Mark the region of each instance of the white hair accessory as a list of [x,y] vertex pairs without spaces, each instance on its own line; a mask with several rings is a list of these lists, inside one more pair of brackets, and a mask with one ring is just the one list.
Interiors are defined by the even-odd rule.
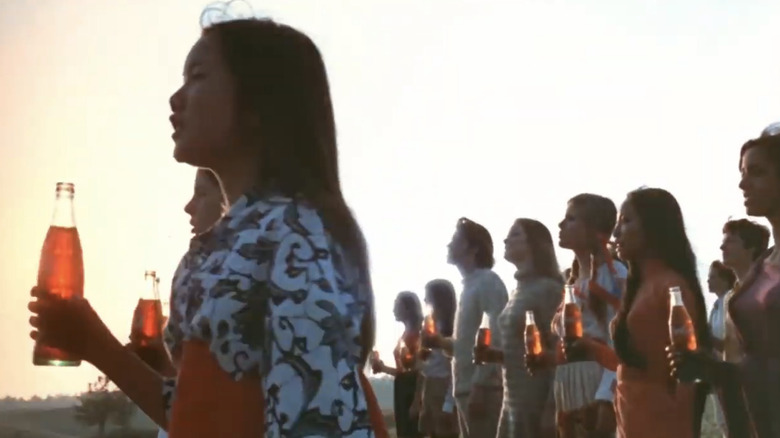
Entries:
[[767,137],[774,136],[780,134],[780,122],[774,122],[767,126],[762,132],[760,137]]
[[207,5],[201,14],[200,19],[201,27],[205,29],[213,25],[224,22],[243,19],[257,18],[255,11],[251,4],[245,0],[230,0],[215,2]]

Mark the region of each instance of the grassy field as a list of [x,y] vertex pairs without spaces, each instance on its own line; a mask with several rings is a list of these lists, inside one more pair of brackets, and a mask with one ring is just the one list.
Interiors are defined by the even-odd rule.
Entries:
[[[86,438],[95,436],[95,429],[85,427],[73,420],[73,408],[59,408],[55,409],[22,409],[0,412],[0,438]],[[109,428],[111,438],[156,438],[155,428],[151,421],[141,414],[137,414],[132,423],[133,431],[129,434],[121,435],[118,430]],[[703,429],[702,438],[720,438],[721,436],[714,422],[712,406],[708,406]],[[385,419],[391,431],[391,437],[395,437],[393,414],[391,410],[386,410]]]

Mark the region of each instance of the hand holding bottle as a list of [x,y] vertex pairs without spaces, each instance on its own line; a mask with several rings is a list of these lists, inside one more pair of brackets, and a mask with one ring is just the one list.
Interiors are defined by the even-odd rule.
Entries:
[[[108,343],[116,341],[110,331],[97,314],[86,299],[62,299],[54,298],[46,291],[34,286],[31,291],[31,295],[36,298],[28,304],[28,309],[34,314],[29,321],[34,330],[30,334],[31,338],[52,347],[64,350],[92,363]],[[45,296],[45,299],[37,299]]]

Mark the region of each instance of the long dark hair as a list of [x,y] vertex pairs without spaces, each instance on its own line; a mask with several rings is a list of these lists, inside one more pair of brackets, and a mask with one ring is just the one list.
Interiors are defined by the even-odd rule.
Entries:
[[[706,350],[713,346],[708,324],[706,307],[697,272],[696,258],[686,233],[682,212],[677,201],[672,194],[665,190],[656,188],[642,188],[629,193],[625,202],[630,204],[636,213],[647,244],[646,252],[661,261],[684,279],[693,294],[696,310],[693,322],[699,346]],[[614,322],[614,343],[616,352],[622,362],[630,366],[641,368],[645,367],[645,358],[639,356],[632,347],[627,322],[627,316],[633,304],[642,280],[640,271],[635,260],[627,260],[629,268],[626,293]]]
[[521,226],[526,237],[529,251],[532,257],[532,275],[542,277],[563,281],[555,253],[554,246],[551,234],[548,228],[543,224],[537,220],[526,218],[521,218],[516,220],[515,224]]
[[[583,193],[575,196],[569,200],[569,205],[576,209],[577,216],[593,233],[591,253],[595,254],[603,244],[598,240],[599,234],[608,238],[614,229],[617,217],[617,208],[612,200],[599,194]],[[594,294],[589,294],[588,303],[598,320],[607,324],[607,303]],[[574,284],[579,276],[580,264],[575,256],[570,271],[570,276],[567,280],[567,284]]]
[[374,346],[375,334],[374,300],[370,277],[367,246],[362,232],[343,196],[339,176],[335,120],[325,66],[319,50],[309,37],[292,27],[266,19],[241,19],[216,23],[204,28],[202,36],[216,39],[220,46],[220,53],[235,82],[235,90],[243,137],[255,143],[258,153],[258,189],[304,200],[318,211],[329,234],[343,248],[348,261],[358,268],[360,284],[367,289],[365,317],[361,324],[361,361],[363,365]]
[[[692,293],[694,299],[695,313],[693,323],[699,347],[706,351],[712,351],[712,341],[708,323],[705,301],[698,277],[696,258],[687,236],[681,208],[672,194],[665,190],[656,188],[641,188],[628,194],[625,202],[632,206],[637,215],[637,219],[642,229],[647,247],[645,253],[659,260],[683,278]],[[644,368],[647,360],[633,348],[627,321],[628,314],[633,304],[642,281],[641,274],[636,260],[627,260],[629,268],[626,293],[614,322],[613,339],[616,352],[622,362],[631,367]],[[695,437],[700,435],[701,423],[709,387],[705,384],[698,384],[695,391],[693,431]]]
[[428,301],[433,309],[434,316],[441,325],[440,334],[445,337],[451,337],[454,331],[454,322],[457,303],[456,293],[451,282],[444,279],[436,279],[427,283],[425,287],[426,301]]

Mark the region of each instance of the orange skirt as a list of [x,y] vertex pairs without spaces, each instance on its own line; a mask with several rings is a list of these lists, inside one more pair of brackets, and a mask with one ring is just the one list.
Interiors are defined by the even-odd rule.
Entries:
[[[265,413],[265,402],[260,377],[246,377],[240,381],[235,381],[221,368],[205,343],[197,341],[188,341],[183,343],[176,394],[168,427],[169,438],[254,438],[264,436],[265,420],[258,418],[257,412]],[[361,370],[359,376],[365,395],[372,427],[377,438],[388,438],[386,425],[371,384]],[[254,406],[250,410],[244,406]]]

